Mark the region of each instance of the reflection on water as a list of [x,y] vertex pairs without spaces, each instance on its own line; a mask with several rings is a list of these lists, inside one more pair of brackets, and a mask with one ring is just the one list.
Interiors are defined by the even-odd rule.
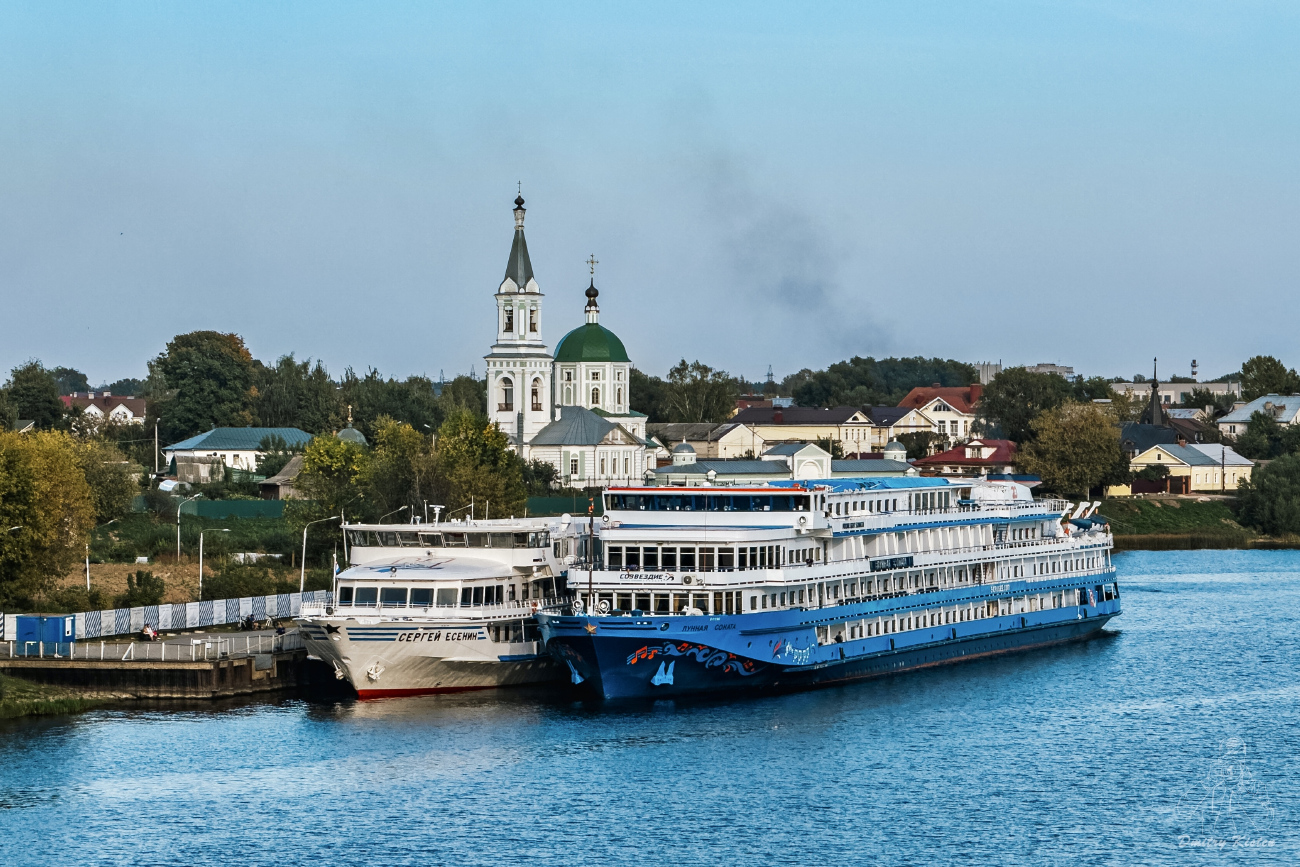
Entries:
[[0,864],[159,864],[274,863],[360,864],[639,863],[651,864],[880,863],[890,864],[1291,863],[1296,860],[1297,781],[1289,766],[1300,742],[1295,613],[1300,594],[1300,552],[1136,552],[1117,556],[1126,611],[1101,638],[1086,643],[944,667],[862,684],[757,699],[608,705],[577,701],[539,688],[371,702],[235,701],[212,704],[138,706],[0,725]]

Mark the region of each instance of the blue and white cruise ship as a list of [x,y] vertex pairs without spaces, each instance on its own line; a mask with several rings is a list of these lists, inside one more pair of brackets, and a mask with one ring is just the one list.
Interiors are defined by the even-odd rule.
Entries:
[[598,556],[572,564],[568,576],[573,612],[538,612],[546,649],[567,665],[572,682],[604,698],[649,697],[809,687],[1085,638],[1121,612],[1107,525],[1088,519],[1098,504],[1033,499],[1028,488],[1013,481],[899,477],[774,483],[758,487],[656,487],[609,489],[605,497]]

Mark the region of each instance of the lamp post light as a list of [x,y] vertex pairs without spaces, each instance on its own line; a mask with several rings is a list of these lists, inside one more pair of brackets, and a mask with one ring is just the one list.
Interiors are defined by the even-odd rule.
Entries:
[[204,538],[204,533],[208,531],[219,532],[230,532],[229,529],[221,528],[211,528],[200,531],[199,561],[199,583],[198,588],[200,602],[202,595],[203,567]]
[[382,523],[384,519],[393,514],[410,509],[409,505],[407,505],[394,510],[382,516],[377,523]]
[[201,494],[197,494],[180,502],[177,506],[177,529],[176,533],[177,543],[177,559],[178,567],[181,554],[181,528],[180,524],[181,512],[181,508],[185,503],[201,497]]
[[307,535],[308,529],[312,524],[331,521],[342,517],[337,515],[309,522],[304,526],[303,535],[302,556],[300,566],[300,595],[305,589],[305,566]]

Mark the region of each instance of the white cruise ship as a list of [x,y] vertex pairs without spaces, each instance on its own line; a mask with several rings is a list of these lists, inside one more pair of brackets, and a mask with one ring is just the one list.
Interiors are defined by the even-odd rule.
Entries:
[[480,689],[547,681],[566,671],[544,652],[534,615],[537,611],[567,603],[563,561],[584,552],[589,525],[565,517],[398,525],[356,524],[344,527],[349,566],[336,576],[332,606],[304,606],[298,622],[310,653],[333,665],[337,677],[348,680],[362,699]]

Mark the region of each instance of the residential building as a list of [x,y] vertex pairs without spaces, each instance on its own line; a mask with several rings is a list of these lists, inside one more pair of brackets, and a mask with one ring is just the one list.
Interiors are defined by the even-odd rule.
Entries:
[[[1168,471],[1169,482],[1167,489],[1173,493],[1213,493],[1236,490],[1241,481],[1250,478],[1253,468],[1253,462],[1241,456],[1230,447],[1219,444],[1162,444],[1151,447],[1131,460],[1130,467],[1136,473],[1150,466],[1164,466]],[[1113,487],[1108,493],[1121,493]]]
[[883,451],[890,442],[898,440],[904,434],[923,432],[938,432],[935,423],[926,413],[914,408],[902,406],[875,406],[867,408],[873,425],[867,443],[868,448],[862,448],[862,443],[852,443],[857,448],[852,448],[846,443],[844,455]]
[[75,392],[60,397],[66,409],[80,408],[87,418],[106,419],[119,423],[144,424],[146,412],[146,399],[130,396],[116,396],[107,391],[101,392]]
[[1233,437],[1239,436],[1245,432],[1252,416],[1257,412],[1262,412],[1271,417],[1280,425],[1289,426],[1296,423],[1300,415],[1300,395],[1285,395],[1269,394],[1246,403],[1237,404],[1232,411],[1220,418],[1217,423],[1221,433]]
[[510,438],[511,447],[525,459],[545,460],[555,466],[563,484],[582,487],[640,482],[656,447],[646,441],[646,415],[630,410],[629,384],[631,363],[621,339],[599,323],[598,289],[594,285],[595,259],[590,260],[592,276],[586,291],[585,323],[564,335],[552,356],[543,337],[543,297],[533,271],[524,234],[525,203],[521,195],[514,202],[515,231],[505,275],[494,296],[497,310],[496,337],[485,359],[489,415]]
[[294,455],[277,474],[259,483],[260,495],[262,499],[276,500],[293,499],[297,494],[294,484],[303,467],[303,455]]
[[1072,366],[1065,366],[1052,363],[1040,363],[1038,364],[1025,366],[1024,368],[1027,372],[1045,374],[1053,374],[1058,375],[1068,380],[1073,380],[1077,377]]
[[978,372],[980,384],[987,385],[1003,370],[1001,362],[982,362],[974,365]]
[[965,476],[981,476],[993,474],[1014,474],[1016,455],[1016,444],[1009,440],[985,439],[974,439],[946,451],[913,461],[913,465],[924,475]]
[[775,407],[752,407],[742,410],[732,417],[731,422],[744,425],[753,431],[757,437],[769,444],[803,442],[807,443],[840,441],[846,454],[858,450],[856,443],[868,443],[871,437],[872,419],[863,409],[848,406],[828,407]]
[[958,440],[972,435],[976,407],[982,394],[983,384],[974,384],[962,387],[942,387],[937,383],[929,387],[918,387],[913,389],[900,401],[899,406],[918,410],[933,422],[935,432],[950,442]]
[[210,480],[211,468],[221,466],[252,472],[256,469],[257,461],[264,453],[261,443],[276,436],[292,449],[304,448],[313,435],[296,428],[278,428],[248,427],[244,428],[217,428],[163,448],[163,456],[176,468],[171,472],[184,482],[205,482]]
[[[1167,407],[1179,405],[1191,398],[1193,390],[1203,390],[1217,396],[1230,395],[1238,399],[1241,395],[1241,387],[1239,382],[1224,383],[1220,382],[1177,382],[1163,383],[1155,382],[1161,404]],[[1127,394],[1131,396],[1145,396],[1151,392],[1152,381],[1111,383],[1111,389],[1118,394]]]
[[656,439],[669,447],[684,441],[691,445],[700,459],[726,459],[759,456],[764,450],[766,443],[752,427],[734,422],[726,422],[721,424],[709,423],[663,423],[646,425],[647,436]]

